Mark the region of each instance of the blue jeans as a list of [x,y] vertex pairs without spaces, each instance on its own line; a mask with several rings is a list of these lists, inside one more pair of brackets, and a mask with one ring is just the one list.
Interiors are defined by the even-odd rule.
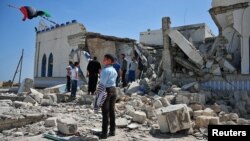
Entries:
[[133,70],[129,70],[128,78],[129,82],[131,82],[135,81],[135,71]]
[[71,97],[76,97],[77,85],[77,80],[71,80]]

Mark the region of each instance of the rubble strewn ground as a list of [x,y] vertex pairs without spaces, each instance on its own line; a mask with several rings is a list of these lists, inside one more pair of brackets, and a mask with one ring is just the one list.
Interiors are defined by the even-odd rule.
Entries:
[[[184,91],[176,85],[170,84],[161,86],[157,93],[153,79],[145,79],[140,82],[138,81],[131,83],[127,88],[117,88],[117,92],[118,96],[116,106],[116,121],[117,125],[116,136],[107,138],[107,140],[181,140],[179,141],[203,140],[207,140],[207,125],[214,125],[227,124],[234,125],[250,125],[249,114],[249,102],[250,100],[248,92],[235,92],[231,94],[217,94],[209,92],[201,91],[192,92],[188,91]],[[37,89],[29,88],[29,90],[18,93],[6,93],[2,92],[0,96],[0,136],[1,140],[46,140],[60,138],[66,140],[98,140],[98,137],[93,135],[93,132],[100,131],[102,118],[101,111],[97,114],[94,113],[92,108],[93,96],[87,95],[86,86],[82,86],[77,92],[77,99],[72,102],[69,98],[70,93],[60,93],[59,90],[66,86],[60,85],[55,87],[43,89]],[[147,93],[139,87],[147,85],[149,92]]]

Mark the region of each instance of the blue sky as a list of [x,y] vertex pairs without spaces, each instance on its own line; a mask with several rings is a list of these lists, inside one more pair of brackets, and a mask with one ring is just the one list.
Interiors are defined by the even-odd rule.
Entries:
[[[211,0],[0,0],[0,29],[1,33],[0,44],[0,61],[1,65],[0,72],[0,81],[4,81],[11,80],[13,76],[21,54],[21,50],[24,49],[24,57],[23,64],[22,79],[27,77],[32,78],[33,76],[35,45],[35,34],[34,27],[38,25],[40,19],[39,17],[31,20],[22,21],[22,13],[17,9],[10,8],[6,5],[11,4],[19,7],[22,6],[31,6],[36,8],[36,9],[48,11],[52,16],[51,20],[61,23],[75,19],[79,22],[84,24],[88,31],[97,32],[108,35],[112,35],[120,37],[127,37],[139,40],[139,32],[149,29],[157,29],[161,28],[161,21],[162,17],[167,16],[171,17],[172,26],[179,26],[187,24],[192,24],[206,22],[216,36],[218,34],[218,30],[210,16],[208,11],[211,6]],[[14,80],[18,81],[18,77]]]

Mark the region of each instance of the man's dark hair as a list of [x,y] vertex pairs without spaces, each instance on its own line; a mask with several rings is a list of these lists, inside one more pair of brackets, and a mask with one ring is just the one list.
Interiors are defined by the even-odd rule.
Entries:
[[95,56],[94,55],[93,60],[97,60],[97,57]]
[[79,62],[74,62],[74,66],[80,65],[79,64]]
[[71,61],[69,61],[69,65],[72,65],[74,63]]
[[105,57],[103,58],[110,59],[113,64],[114,61],[115,60],[113,55],[109,54],[105,54],[104,56]]
[[124,53],[120,54],[124,57],[125,57],[125,54]]

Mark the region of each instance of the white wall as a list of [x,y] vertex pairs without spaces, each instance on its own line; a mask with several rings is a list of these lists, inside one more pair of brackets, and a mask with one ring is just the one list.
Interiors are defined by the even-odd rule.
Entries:
[[157,45],[163,45],[163,39],[162,30],[160,29],[156,30],[154,30],[142,32],[140,32],[140,42],[143,43]]
[[[67,38],[69,35],[76,34],[82,31],[83,27],[83,25],[78,23],[72,23],[70,24],[62,27],[58,27],[54,29],[48,31],[42,32],[37,34],[36,45],[36,53],[35,64],[34,68],[35,68],[34,72],[34,76],[37,77],[41,77],[41,72],[42,60],[43,54],[46,54],[47,59],[46,70],[46,75],[47,77],[48,67],[48,61],[50,53],[54,54],[53,55],[53,70],[52,77],[65,77],[66,75],[66,69],[65,69],[68,64],[69,59],[69,55],[72,49],[77,49],[77,46],[69,46],[68,42],[68,38]],[[38,56],[38,46],[40,42],[40,51]]]
[[[211,30],[206,24],[202,23],[203,24],[196,24],[184,26],[176,27],[171,28],[173,29],[180,30],[180,31],[186,38],[188,40],[191,42],[202,42],[206,39],[204,38],[212,37],[214,36]],[[152,44],[157,45],[163,45],[163,39],[162,30],[160,29],[156,30],[152,30],[143,32],[140,32],[140,43]],[[195,27],[194,28],[194,29],[191,28]],[[195,28],[199,27],[198,28],[198,29]],[[182,30],[185,29],[187,30]]]

